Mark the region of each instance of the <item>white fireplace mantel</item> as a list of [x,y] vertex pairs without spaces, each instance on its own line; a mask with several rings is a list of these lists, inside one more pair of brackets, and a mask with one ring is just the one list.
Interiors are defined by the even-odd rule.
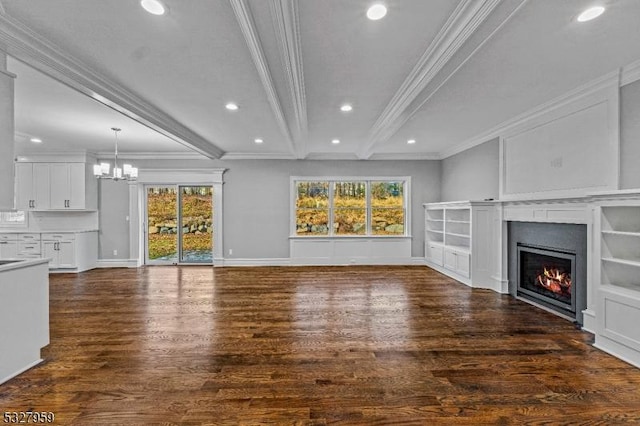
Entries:
[[612,201],[638,200],[640,196],[640,189],[595,192],[584,195],[565,198],[549,198],[510,200],[501,200],[495,201],[501,213],[499,218],[502,226],[495,227],[501,232],[500,238],[501,242],[499,257],[501,276],[495,279],[502,282],[502,293],[508,293],[508,246],[507,223],[511,221],[554,223],[585,224],[587,228],[587,308],[583,312],[583,329],[592,333],[596,332],[596,292],[595,288],[594,263],[598,261],[595,257],[595,243],[597,239],[596,232],[594,225],[595,221],[596,209],[601,203]]

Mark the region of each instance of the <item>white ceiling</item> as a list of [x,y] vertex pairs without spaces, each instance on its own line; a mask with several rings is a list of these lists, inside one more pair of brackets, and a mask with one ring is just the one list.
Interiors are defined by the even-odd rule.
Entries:
[[[383,0],[389,10],[384,20],[370,21],[364,15],[372,0],[163,0],[169,12],[161,17],[146,13],[136,0],[106,2],[102,0],[0,0],[0,38],[11,56],[8,69],[16,74],[16,141],[21,151],[75,151],[108,152],[113,146],[112,126],[121,127],[120,150],[141,155],[198,152],[213,158],[442,158],[511,118],[601,76],[640,59],[640,0]],[[595,3],[608,7],[602,17],[587,23],[576,23],[577,14]],[[239,111],[229,112],[223,106],[232,100],[240,105]],[[351,103],[355,110],[345,114],[338,109],[342,103]],[[45,141],[37,146],[27,141],[35,135]],[[259,137],[265,141],[259,146],[252,141]]]

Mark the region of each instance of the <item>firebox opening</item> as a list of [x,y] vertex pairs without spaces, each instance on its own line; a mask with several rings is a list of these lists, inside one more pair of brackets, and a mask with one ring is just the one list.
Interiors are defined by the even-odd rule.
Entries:
[[575,268],[576,254],[562,250],[552,248],[518,244],[517,248],[518,256],[518,281],[517,292],[518,296],[543,305],[560,313],[575,318],[576,310],[576,301],[574,285],[576,274]]

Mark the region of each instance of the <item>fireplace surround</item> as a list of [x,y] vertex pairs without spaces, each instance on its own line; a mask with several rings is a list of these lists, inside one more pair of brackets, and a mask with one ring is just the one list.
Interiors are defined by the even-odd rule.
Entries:
[[584,324],[582,311],[586,308],[587,296],[587,226],[579,224],[520,222],[512,221],[507,224],[509,249],[508,259],[509,293],[515,297],[555,313],[579,324]]

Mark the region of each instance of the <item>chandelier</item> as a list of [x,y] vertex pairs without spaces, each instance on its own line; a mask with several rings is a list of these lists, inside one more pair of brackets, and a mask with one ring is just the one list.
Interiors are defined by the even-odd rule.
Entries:
[[110,129],[114,132],[115,138],[115,143],[114,164],[111,174],[110,172],[111,168],[110,163],[104,162],[93,166],[94,176],[99,179],[110,179],[116,181],[122,180],[133,181],[138,177],[138,169],[128,164],[123,164],[122,169],[118,165],[118,133],[122,129],[114,127]]

